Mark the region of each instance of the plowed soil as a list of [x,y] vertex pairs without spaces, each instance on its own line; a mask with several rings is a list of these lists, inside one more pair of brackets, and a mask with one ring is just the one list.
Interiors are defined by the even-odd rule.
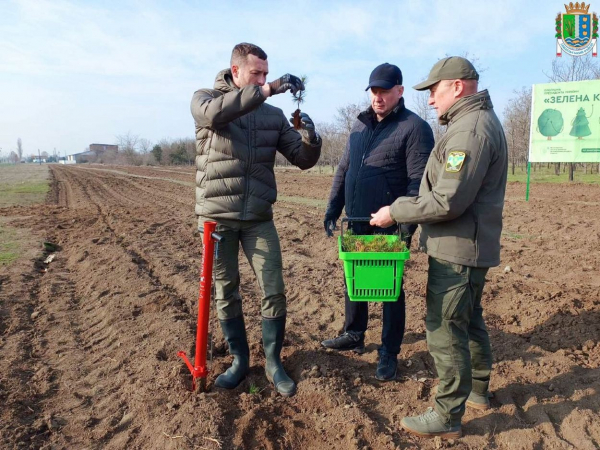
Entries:
[[[424,333],[426,256],[414,248],[404,276],[407,295],[407,328],[397,381],[382,383],[374,379],[381,323],[381,307],[372,305],[365,355],[322,350],[319,341],[337,334],[343,328],[343,274],[334,240],[326,238],[321,223],[332,177],[289,171],[278,172],[280,198],[275,208],[275,221],[282,243],[289,312],[288,331],[283,352],[285,367],[298,384],[298,395],[288,399],[275,395],[264,375],[258,288],[248,264],[241,258],[242,289],[251,353],[251,375],[233,392],[210,388],[214,379],[231,361],[212,310],[214,346],[208,393],[190,393],[190,374],[176,354],[179,349],[193,355],[201,248],[194,215],[193,169],[52,165],[52,192],[45,205],[0,208],[6,224],[27,230],[34,253],[0,272],[0,448],[186,449],[223,449],[244,448],[289,449],[499,448],[524,449],[561,448],[595,449],[600,447],[600,221],[600,187],[587,185],[534,185],[530,202],[525,202],[523,184],[508,185],[501,266],[490,270],[483,300],[495,355],[492,411],[467,411],[463,421],[464,438],[448,442],[411,437],[399,428],[401,417],[419,413],[431,404],[436,371],[427,350]],[[60,245],[45,274],[41,241],[50,241]]]

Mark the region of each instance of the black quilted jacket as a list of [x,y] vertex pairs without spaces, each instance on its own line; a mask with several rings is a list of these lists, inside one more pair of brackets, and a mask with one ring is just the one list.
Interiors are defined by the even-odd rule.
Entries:
[[[345,207],[347,217],[368,217],[382,207],[392,204],[399,196],[418,196],[420,182],[428,159],[434,144],[433,134],[429,124],[404,106],[404,100],[402,97],[397,107],[380,122],[377,122],[371,108],[361,113],[353,126],[349,139],[335,175],[330,195],[327,214],[338,219]],[[364,230],[360,233],[369,233]]]

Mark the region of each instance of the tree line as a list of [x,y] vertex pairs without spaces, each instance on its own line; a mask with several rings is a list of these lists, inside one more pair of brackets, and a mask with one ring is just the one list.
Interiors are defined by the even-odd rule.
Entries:
[[[163,139],[155,143],[129,132],[116,137],[117,150],[99,152],[87,157],[88,162],[110,164],[145,165],[194,165],[196,146],[194,138]],[[532,89],[523,87],[514,91],[503,111],[503,124],[509,152],[509,169],[513,175],[517,169],[524,171],[527,166],[529,150]],[[362,102],[349,104],[338,107],[332,121],[317,123],[316,127],[323,141],[321,157],[317,165],[319,170],[325,169],[334,171],[340,160],[353,125],[358,115],[370,105],[366,97]],[[582,57],[569,57],[565,55],[562,59],[554,59],[550,72],[545,74],[549,81],[554,82],[578,81],[600,79],[600,64],[589,55]],[[447,128],[439,124],[435,111],[428,104],[428,92],[413,94],[409,108],[429,123],[432,128],[436,142],[441,138]],[[573,181],[573,171],[580,170],[591,173],[600,173],[600,164],[553,163],[556,175],[569,169],[569,179]],[[16,151],[11,152],[8,158],[11,163],[23,160],[23,145],[19,137]],[[486,71],[476,56],[465,54],[463,56],[472,61],[480,74]],[[287,166],[291,164],[279,153],[275,162],[279,166]],[[550,164],[538,163],[531,165],[534,171]],[[43,152],[41,156],[51,162],[47,153]],[[30,159],[39,156],[32,153]]]
[[[85,157],[87,162],[92,163],[126,165],[133,165],[137,166],[146,165],[193,165],[195,160],[195,138],[190,138],[162,139],[155,143],[130,132],[125,134],[116,136],[115,143],[118,148],[115,150],[93,150],[91,155]],[[85,151],[90,151],[88,146]]]
[[[163,139],[155,143],[129,132],[124,135],[116,136],[116,142],[120,150],[100,153],[91,158],[89,162],[112,164],[143,165],[193,165],[195,161],[195,138]],[[509,171],[514,175],[516,170],[526,171],[529,149],[532,89],[523,87],[514,91],[503,111],[503,124],[509,152]],[[316,123],[316,127],[323,141],[321,157],[317,165],[318,170],[334,171],[340,160],[353,125],[358,115],[369,107],[369,103],[366,98],[362,102],[349,104],[338,107],[332,121]],[[444,135],[446,127],[439,124],[436,113],[428,104],[428,92],[415,94],[412,99],[411,109],[431,125],[436,142]],[[587,164],[553,163],[556,175],[562,172],[580,170],[586,173],[600,173],[600,164]],[[281,154],[277,154],[276,166],[286,167],[291,165]],[[531,166],[534,171],[551,165],[544,163],[536,163]],[[581,62],[573,57],[577,71],[581,77]],[[561,75],[556,81],[569,77],[560,71],[565,70],[563,66],[557,66]],[[591,76],[588,72],[583,76]],[[597,73],[600,79],[600,69]]]

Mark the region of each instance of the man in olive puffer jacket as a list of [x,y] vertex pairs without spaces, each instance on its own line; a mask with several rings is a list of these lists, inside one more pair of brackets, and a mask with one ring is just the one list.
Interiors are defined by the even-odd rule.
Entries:
[[233,360],[232,366],[215,380],[216,387],[233,389],[243,380],[249,369],[249,349],[246,336],[239,285],[238,253],[240,244],[257,277],[262,293],[261,305],[263,342],[266,359],[266,375],[281,395],[290,396],[296,392],[296,385],[285,372],[280,359],[285,330],[286,310],[280,243],[273,221],[272,206],[277,196],[274,167],[277,150],[293,164],[305,170],[315,165],[320,155],[321,141],[310,118],[302,112],[302,128],[300,133],[292,128],[280,109],[264,103],[268,97],[288,91],[294,93],[305,88],[298,77],[288,74],[272,82],[266,83],[268,68],[267,56],[263,50],[252,44],[243,43],[235,46],[232,53],[230,69],[223,70],[216,77],[214,89],[202,89],[195,92],[190,105],[196,128],[196,202],[195,211],[200,223],[209,220],[217,222],[217,232],[226,238],[220,245],[214,269],[218,317]]

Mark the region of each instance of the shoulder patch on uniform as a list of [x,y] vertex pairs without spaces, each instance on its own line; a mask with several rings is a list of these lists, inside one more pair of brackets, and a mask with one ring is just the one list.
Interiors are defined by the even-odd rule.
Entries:
[[466,157],[466,153],[462,151],[450,151],[448,155],[447,162],[446,161],[445,171],[448,172],[455,173],[459,172],[462,168]]

